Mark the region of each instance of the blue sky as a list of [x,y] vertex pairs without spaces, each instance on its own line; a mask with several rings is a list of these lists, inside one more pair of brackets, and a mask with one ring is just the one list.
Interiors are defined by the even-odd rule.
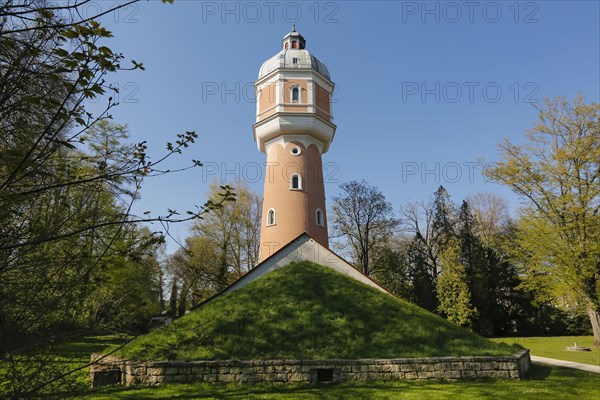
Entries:
[[[168,209],[186,210],[204,202],[210,181],[246,180],[252,190],[262,192],[262,176],[256,174],[266,157],[256,149],[252,133],[255,111],[253,84],[262,62],[280,51],[281,38],[290,30],[292,21],[307,40],[307,49],[326,64],[336,85],[333,109],[337,132],[329,152],[323,156],[328,200],[339,191],[339,183],[363,179],[379,188],[396,209],[406,201],[427,199],[442,183],[457,203],[469,194],[482,191],[501,194],[515,210],[519,203],[508,189],[486,181],[473,166],[480,158],[492,163],[497,157],[496,145],[505,138],[517,143],[523,142],[523,132],[535,125],[537,113],[531,103],[548,97],[584,95],[588,101],[600,101],[600,2],[596,1],[403,1],[307,1],[209,2],[178,0],[172,6],[153,0],[123,9],[103,21],[114,34],[110,47],[145,64],[146,71],[122,72],[108,79],[121,88],[119,107],[112,112],[115,122],[128,124],[133,141],[148,140],[151,155],[157,157],[176,133],[194,129],[200,136],[196,144],[167,167],[174,168],[193,158],[206,162],[207,168],[147,180],[135,210],[161,213]],[[108,9],[115,1],[98,1],[90,5],[89,12]],[[174,227],[171,232],[182,240],[187,234],[187,226]],[[170,242],[169,252],[177,247]]]

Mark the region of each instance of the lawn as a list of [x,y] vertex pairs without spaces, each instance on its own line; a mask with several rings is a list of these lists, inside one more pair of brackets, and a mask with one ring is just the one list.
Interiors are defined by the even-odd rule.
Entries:
[[[531,355],[557,359],[584,363],[594,365],[600,365],[600,349],[592,347],[593,336],[564,336],[562,337],[528,337],[506,338],[496,338],[492,341],[520,345],[531,350]],[[576,343],[580,346],[591,348],[592,352],[573,352],[564,350],[565,347],[572,346]]]
[[520,347],[493,342],[453,324],[442,318],[412,304],[384,293],[329,268],[306,262],[292,264],[263,276],[237,291],[219,297],[166,326],[136,339],[117,354],[126,358],[140,360],[257,359],[395,358],[408,357],[478,355],[512,355]]
[[253,386],[228,385],[192,384],[169,385],[156,388],[130,388],[116,387],[104,388],[80,393],[75,397],[87,400],[138,399],[183,399],[272,400],[303,400],[307,399],[330,400],[374,400],[383,399],[422,400],[472,399],[567,400],[571,399],[584,400],[593,400],[600,399],[600,375],[574,370],[541,366],[534,366],[528,379],[520,381],[502,381],[438,382],[388,382],[341,384],[327,387],[317,387],[306,385],[287,386],[262,384]]
[[[58,394],[57,398],[64,399],[106,400],[119,399],[129,400],[144,399],[171,399],[188,400],[192,399],[253,400],[261,399],[270,400],[293,400],[316,399],[323,400],[354,399],[359,400],[400,399],[404,400],[431,399],[513,399],[526,400],[530,399],[559,400],[565,399],[590,400],[600,399],[600,375],[580,371],[542,366],[533,366],[530,377],[521,381],[497,381],[487,380],[463,382],[386,382],[343,384],[326,387],[316,387],[308,385],[278,386],[265,384],[252,386],[230,385],[192,384],[171,385],[155,388],[138,388],[110,387],[98,389],[90,389],[83,386],[87,380],[87,371],[77,372],[77,381],[81,382],[79,391]],[[55,346],[55,350],[73,366],[83,365],[88,362],[90,353],[102,350],[106,345],[122,343],[124,338],[117,336],[88,336]],[[542,338],[546,340],[555,338]]]

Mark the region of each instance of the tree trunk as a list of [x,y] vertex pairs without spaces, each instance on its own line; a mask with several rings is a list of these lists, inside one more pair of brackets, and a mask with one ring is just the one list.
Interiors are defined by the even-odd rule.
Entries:
[[600,312],[599,310],[595,310],[591,307],[589,307],[588,310],[588,315],[589,315],[592,327],[593,333],[594,338],[593,347],[600,348]]

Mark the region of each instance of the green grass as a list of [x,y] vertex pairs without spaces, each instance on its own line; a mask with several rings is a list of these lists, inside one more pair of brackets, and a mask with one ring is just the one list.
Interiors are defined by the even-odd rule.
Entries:
[[240,290],[220,297],[166,326],[136,339],[117,354],[130,359],[146,360],[241,359],[313,359],[336,358],[381,358],[468,355],[512,355],[519,347],[489,341],[416,306],[388,295],[328,268],[307,262],[293,264],[265,275]]
[[519,381],[497,380],[458,382],[387,382],[343,384],[325,387],[317,387],[306,385],[257,385],[253,386],[231,385],[187,384],[171,385],[155,388],[133,388],[113,387],[79,393],[76,397],[87,400],[101,400],[124,399],[128,400],[147,399],[172,399],[179,400],[190,399],[255,400],[259,399],[270,400],[306,400],[310,399],[327,400],[381,400],[386,399],[419,400],[423,399],[434,400],[461,399],[557,400],[600,400],[599,375],[581,371],[541,366],[534,366],[528,379]]
[[[66,390],[83,390],[89,387],[88,367],[86,366],[90,361],[91,353],[101,351],[110,345],[114,346],[125,342],[126,338],[114,335],[106,335],[102,336],[87,336],[60,342],[55,342],[38,349],[33,349],[29,355],[16,355],[12,361],[0,361],[0,398],[4,398],[5,393],[26,392],[33,389],[46,382],[51,382],[44,390],[42,398],[48,397],[48,393]],[[54,380],[75,369],[80,370],[67,375],[60,381]],[[13,377],[16,372],[18,378]]]
[[101,351],[108,346],[115,346],[123,344],[127,339],[126,337],[118,335],[101,335],[97,336],[86,336],[77,338],[77,339],[55,344],[52,351],[71,361],[73,363],[81,365],[86,364],[90,362],[90,357],[92,353]]
[[[522,346],[531,350],[531,355],[557,359],[584,363],[594,365],[600,365],[600,349],[592,347],[593,340],[593,336],[565,336],[561,337],[529,337],[507,338],[496,338],[492,340],[499,343],[517,344]],[[573,352],[564,350],[565,347],[572,346],[576,343],[580,346],[592,348],[592,352]]]

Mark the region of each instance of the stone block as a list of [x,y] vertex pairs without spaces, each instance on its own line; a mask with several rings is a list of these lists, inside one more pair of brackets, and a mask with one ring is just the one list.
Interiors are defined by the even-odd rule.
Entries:
[[482,369],[485,370],[494,370],[498,369],[498,362],[490,361],[486,362],[483,362],[482,365]]
[[288,380],[288,374],[284,373],[280,373],[276,374],[276,381],[279,382],[287,382]]
[[434,378],[437,379],[444,379],[445,377],[445,371],[441,370],[435,370],[433,373]]
[[468,379],[472,379],[477,378],[477,372],[473,370],[463,370],[462,373],[462,378]]
[[417,366],[419,371],[425,371],[429,372],[434,371],[434,364],[426,363],[421,363],[423,364],[418,364],[418,366]]
[[455,370],[460,371],[464,369],[463,364],[462,362],[452,362],[451,365],[451,370]]
[[469,361],[463,363],[463,370],[467,370],[474,371],[481,370],[481,363],[477,362]]
[[521,377],[518,371],[512,370],[510,371],[509,372],[509,377],[512,379],[520,379]]
[[235,382],[236,378],[236,376],[237,375],[228,373],[229,374],[222,374],[218,376],[218,381],[221,382],[228,383]]
[[397,372],[399,369],[397,365],[393,364],[385,364],[381,366],[381,371],[385,373]]
[[148,367],[146,370],[146,374],[151,376],[155,376],[164,375],[164,368],[160,367]]
[[400,366],[400,370],[403,372],[413,372],[417,370],[415,365],[411,364],[401,364]]
[[455,370],[451,370],[453,371],[445,371],[445,378],[448,379],[460,379],[461,377],[461,371]]
[[476,371],[478,379],[479,378],[493,378],[493,372],[495,371],[487,370],[483,370],[479,371]]

